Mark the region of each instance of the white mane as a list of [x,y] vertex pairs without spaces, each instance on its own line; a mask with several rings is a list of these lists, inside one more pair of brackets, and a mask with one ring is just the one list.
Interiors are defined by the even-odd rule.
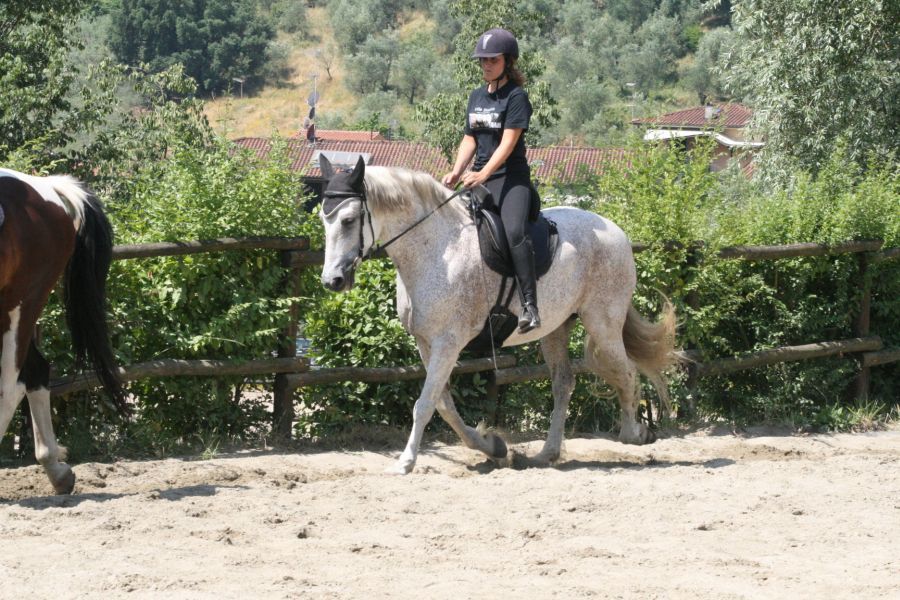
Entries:
[[32,187],[44,200],[61,205],[72,218],[77,230],[84,218],[85,206],[88,197],[88,193],[75,178],[67,175],[57,175],[41,177],[30,175],[13,170],[0,168],[0,177],[5,176],[16,178]]
[[414,200],[433,207],[437,207],[446,199],[450,192],[434,178],[426,173],[400,168],[382,167],[375,166],[366,168],[365,177],[367,199],[374,207],[390,210],[406,208]]

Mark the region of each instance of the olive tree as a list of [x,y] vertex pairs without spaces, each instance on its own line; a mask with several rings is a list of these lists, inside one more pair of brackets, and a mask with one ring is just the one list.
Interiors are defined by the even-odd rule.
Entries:
[[755,128],[767,141],[762,161],[769,173],[777,177],[788,173],[792,165],[816,172],[823,166],[838,141],[846,145],[849,157],[863,164],[871,153],[886,155],[897,149],[900,107],[900,4],[894,0],[745,0],[734,4],[733,23],[740,40],[724,71],[726,82],[737,92],[744,91],[744,98],[755,108]]

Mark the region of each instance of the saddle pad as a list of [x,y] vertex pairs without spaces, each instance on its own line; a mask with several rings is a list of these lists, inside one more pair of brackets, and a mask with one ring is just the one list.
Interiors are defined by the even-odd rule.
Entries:
[[[480,246],[482,257],[489,268],[501,275],[511,277],[515,276],[505,232],[500,216],[492,211],[482,209],[476,212],[475,218],[480,240]],[[526,224],[533,245],[535,256],[535,272],[538,279],[548,271],[555,255],[558,241],[558,235],[556,224],[544,217],[543,213],[539,213],[537,220]]]

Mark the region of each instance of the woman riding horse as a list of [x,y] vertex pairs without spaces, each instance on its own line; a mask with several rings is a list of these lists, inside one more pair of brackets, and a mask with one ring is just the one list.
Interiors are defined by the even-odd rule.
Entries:
[[[467,188],[482,185],[488,188],[499,208],[513,263],[523,310],[518,322],[520,334],[541,326],[537,303],[534,249],[526,227],[532,207],[532,186],[523,133],[528,130],[532,109],[528,96],[522,87],[524,78],[515,65],[519,55],[517,39],[508,30],[496,28],[482,33],[471,57],[479,59],[483,77],[487,84],[472,91],[469,98],[463,139],[460,144],[453,170],[442,178],[442,183],[451,188],[460,182]],[[462,175],[474,156],[475,160],[471,171]]]

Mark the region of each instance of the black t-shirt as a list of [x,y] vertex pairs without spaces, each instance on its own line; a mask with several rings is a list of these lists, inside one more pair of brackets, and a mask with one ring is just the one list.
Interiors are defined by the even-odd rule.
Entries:
[[528,130],[532,108],[526,92],[511,80],[493,93],[489,93],[486,86],[479,87],[471,92],[468,103],[465,133],[474,137],[477,145],[474,160],[473,170],[480,171],[487,163],[499,145],[505,128],[523,129],[523,133],[518,140],[506,163],[498,168],[496,173],[529,173],[524,138],[524,132]]

